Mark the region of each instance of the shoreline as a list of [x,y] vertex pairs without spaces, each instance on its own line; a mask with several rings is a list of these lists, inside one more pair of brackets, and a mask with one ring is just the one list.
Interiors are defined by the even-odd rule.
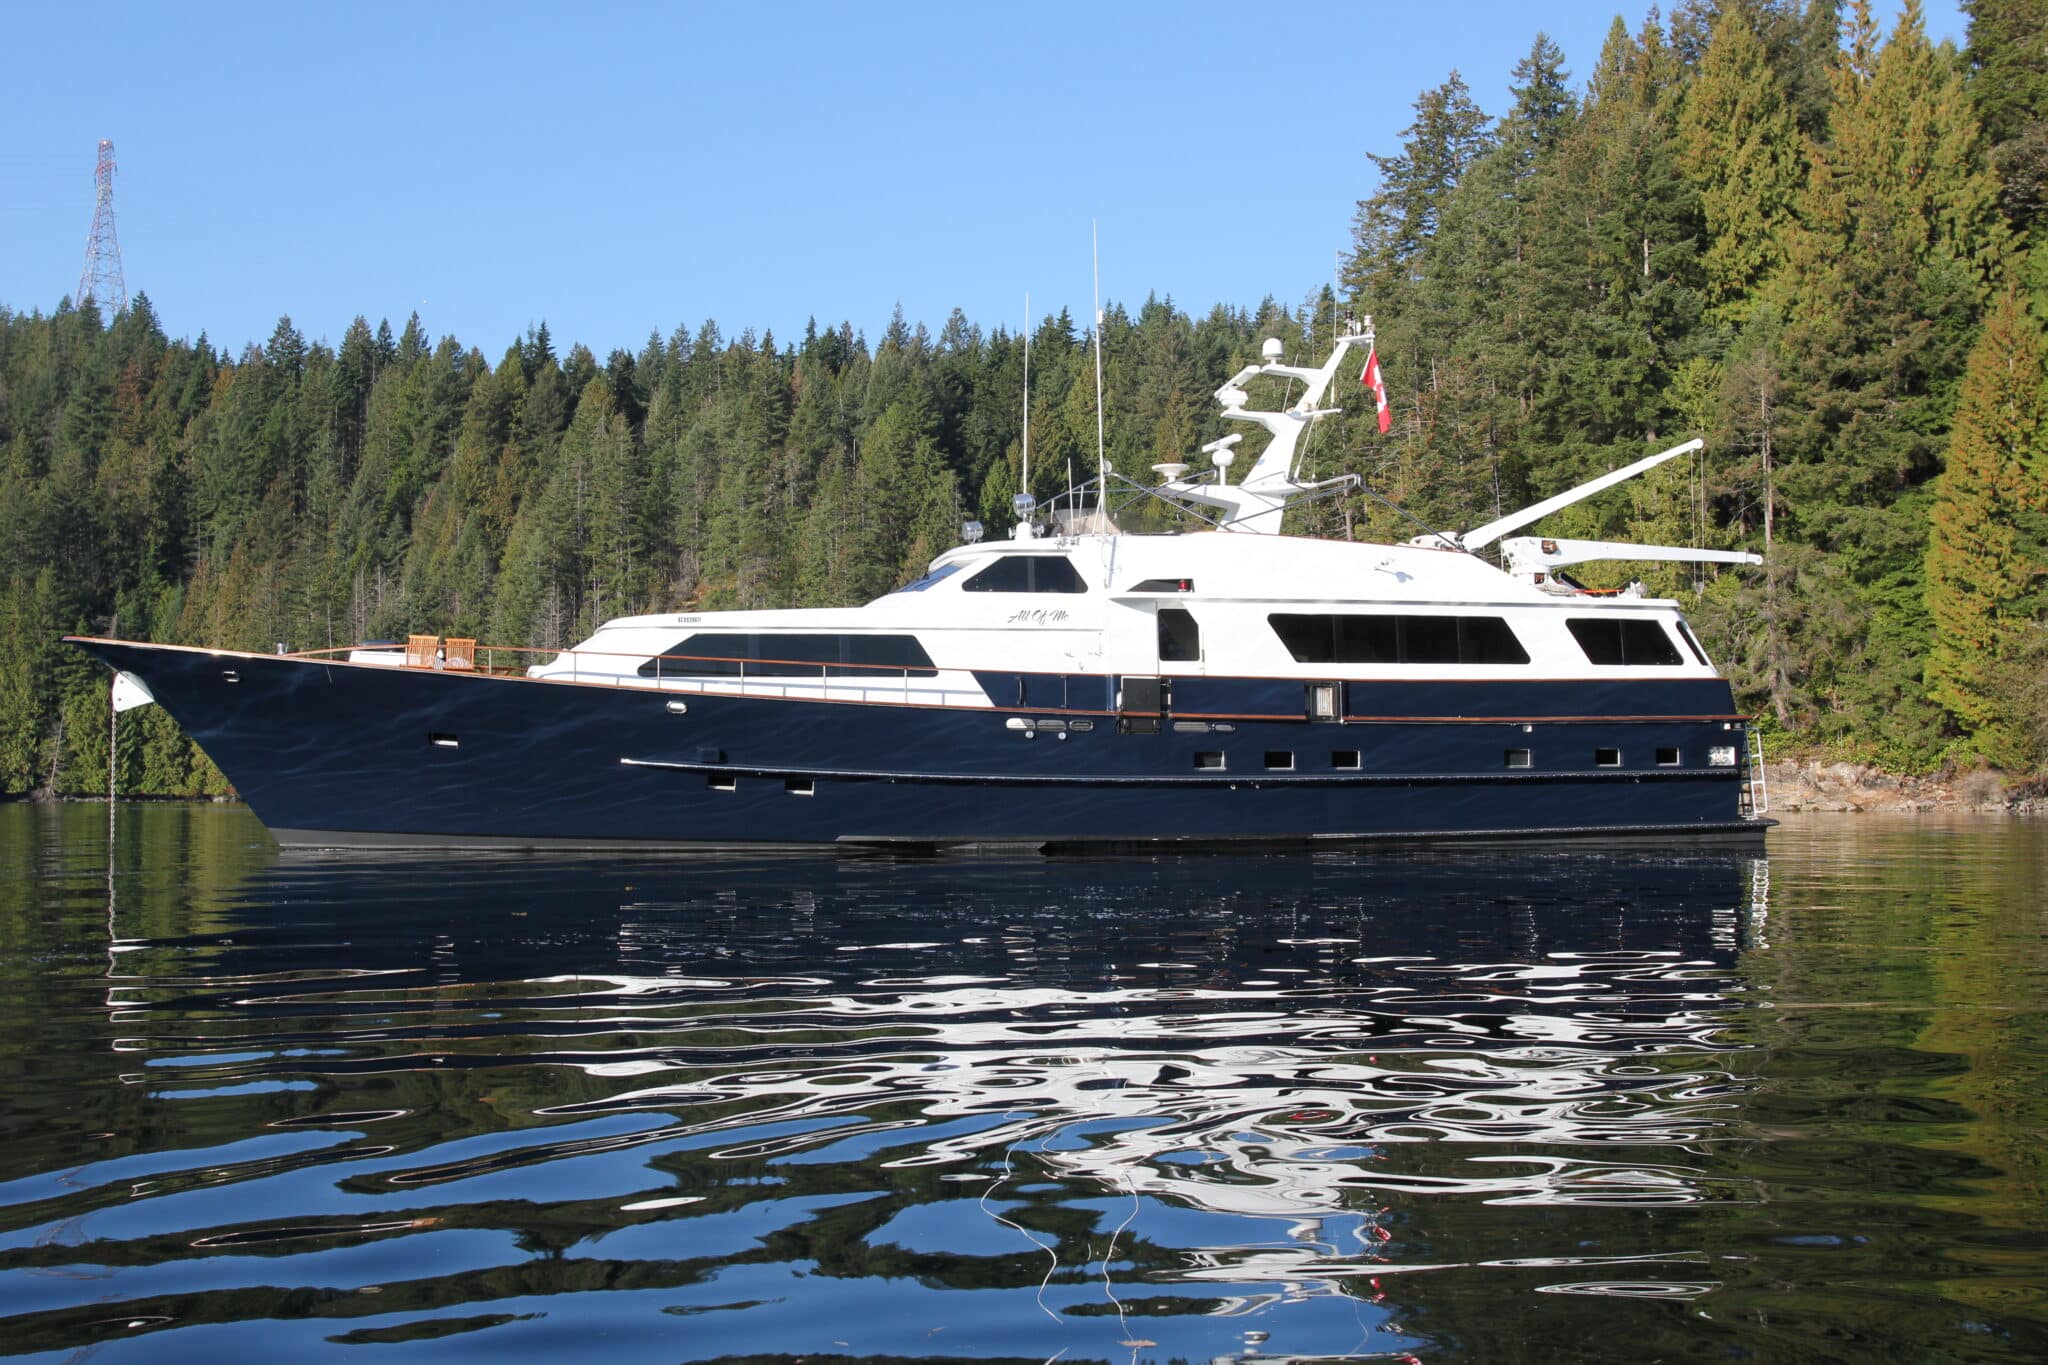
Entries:
[[1868,765],[1844,761],[1786,759],[1766,762],[1763,769],[1771,813],[1959,813],[2020,816],[2048,814],[2048,799],[2037,782],[2009,787],[1999,774],[1985,770],[1918,776],[1893,774]]
[[[1770,813],[1952,813],[2019,816],[2048,815],[2048,794],[2035,783],[2010,789],[1998,774],[1981,769],[1952,775],[1902,776],[1854,762],[1786,759],[1766,762],[1764,770]],[[0,796],[0,804],[106,804],[104,794],[58,794],[47,789]],[[172,804],[243,804],[234,796],[121,795],[118,800],[125,803]]]

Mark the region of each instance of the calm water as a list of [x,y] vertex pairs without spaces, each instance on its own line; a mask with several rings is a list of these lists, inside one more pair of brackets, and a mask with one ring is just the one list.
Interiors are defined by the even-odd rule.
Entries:
[[0,809],[0,1350],[114,1362],[327,1356],[787,1360],[2041,1360],[2048,1341],[2048,824],[1809,818],[1774,832],[1767,856],[1546,853],[1034,860],[437,858],[280,855],[238,808],[121,807],[110,854],[104,807]]

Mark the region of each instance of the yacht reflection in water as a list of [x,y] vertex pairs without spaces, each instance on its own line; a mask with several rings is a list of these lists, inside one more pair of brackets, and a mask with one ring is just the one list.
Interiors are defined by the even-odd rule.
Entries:
[[[129,1047],[174,1059],[184,1078],[216,1089],[311,1077],[318,1086],[265,1126],[371,1128],[381,1150],[337,1178],[365,1212],[516,1229],[525,1247],[631,1265],[672,1302],[729,1310],[756,1349],[827,1349],[790,1324],[821,1280],[862,1279],[881,1314],[914,1283],[927,1317],[968,1286],[1016,1296],[991,1340],[1056,1350],[1080,1329],[1192,1359],[1252,1345],[1327,1358],[1395,1353],[1456,1335],[1416,1272],[1492,1266],[1547,1294],[1687,1298],[1714,1289],[1699,1249],[1643,1220],[1643,1211],[1746,1202],[1705,1159],[1745,1097],[1736,957],[1764,916],[1760,857],[1517,852],[1059,860],[790,858],[369,860],[355,855],[288,854],[240,883],[210,933],[183,943],[184,979],[165,980],[161,944],[114,955],[113,1005]],[[477,1281],[421,1270],[414,1311],[474,1309]],[[765,1233],[726,1245],[717,1220],[773,1207]],[[751,1277],[799,1263],[771,1318]]]

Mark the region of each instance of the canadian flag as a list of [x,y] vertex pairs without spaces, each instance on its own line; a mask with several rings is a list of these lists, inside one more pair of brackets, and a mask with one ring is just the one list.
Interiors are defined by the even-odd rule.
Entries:
[[1391,414],[1384,382],[1375,348],[1370,349],[1362,375],[1362,384],[1372,390],[1376,404],[1378,429],[1381,434],[1387,434],[1391,425]]

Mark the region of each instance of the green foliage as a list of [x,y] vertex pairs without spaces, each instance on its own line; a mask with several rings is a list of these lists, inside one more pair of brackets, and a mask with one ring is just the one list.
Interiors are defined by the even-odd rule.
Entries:
[[1707,233],[1702,256],[1708,301],[1739,321],[1748,300],[1782,270],[1792,207],[1806,171],[1795,109],[1784,93],[1748,11],[1732,5],[1723,10],[1699,70],[1685,92],[1678,127],[1678,158],[1701,197]]
[[[1526,97],[1487,134],[1458,135],[1459,82],[1423,94],[1399,157],[1379,158],[1381,187],[1361,204],[1349,281],[1376,315],[1397,426],[1384,441],[1346,423],[1340,456],[1425,520],[1454,527],[1608,469],[1668,438],[1706,434],[1710,453],[1689,479],[1679,471],[1553,517],[1553,532],[1762,549],[1762,571],[1714,575],[1628,565],[1598,567],[1596,582],[1640,574],[1664,592],[1696,591],[1695,612],[1741,694],[1788,742],[1880,754],[1895,766],[1925,768],[1943,754],[1951,721],[1927,668],[1939,638],[1930,605],[1928,533],[1966,359],[1998,280],[2023,265],[2038,309],[2048,294],[2048,251],[2015,252],[1976,111],[1991,94],[1966,86],[1961,63],[1928,42],[1912,0],[1887,38],[1862,2],[1851,4],[1838,46],[1835,4],[1681,4],[1667,35],[1653,17],[1634,36],[1615,23],[1579,106],[1531,139]],[[2037,5],[1976,6],[1999,22],[1972,33],[1972,67],[2006,82],[1998,136],[2017,137],[2043,111],[2026,74],[2041,62]],[[2039,673],[2000,658],[1981,660],[1993,711],[2025,730]],[[2042,635],[2038,608],[2022,604],[2013,655]],[[2020,547],[2026,574],[2042,570],[2039,546]],[[2038,762],[2038,750],[2005,749],[2005,762]],[[1374,534],[1413,533],[1376,514]]]
[[[1681,0],[1669,24],[1614,25],[1581,90],[1542,34],[1513,71],[1509,111],[1490,120],[1457,74],[1421,94],[1398,149],[1374,153],[1343,276],[1348,292],[1190,316],[1164,299],[1101,320],[1106,458],[1133,476],[1224,433],[1206,394],[1275,336],[1292,359],[1320,353],[1344,309],[1374,314],[1395,427],[1382,437],[1365,403],[1318,428],[1300,455],[1311,478],[1357,470],[1394,503],[1329,500],[1289,515],[1308,534],[1405,539],[1426,526],[1465,527],[1697,433],[1709,455],[1553,518],[1550,533],[1764,550],[1763,570],[1714,573],[1662,565],[1593,566],[1588,577],[1682,595],[1738,690],[1783,744],[1825,746],[1922,768],[1962,746],[2017,767],[2048,752],[2044,615],[2040,393],[2019,382],[2031,329],[2005,295],[2048,320],[2048,44],[2045,0],[1972,0],[1968,59],[1929,43],[1912,0],[1887,38],[1861,0]],[[532,328],[497,361],[424,327],[352,320],[334,348],[286,320],[237,357],[166,337],[146,296],[126,312],[0,313],[0,793],[101,790],[106,772],[105,678],[54,644],[70,628],[243,648],[325,647],[423,629],[559,648],[610,616],[654,610],[850,604],[892,589],[953,542],[963,515],[1006,535],[1024,474],[1025,336],[951,314],[935,335],[897,314],[874,347],[850,326],[807,326],[796,345],[703,322],[604,356]],[[1029,485],[1042,501],[1094,469],[1098,426],[1091,335],[1064,312],[1031,324]],[[123,789],[156,796],[218,793],[221,777],[157,710],[121,718]]]
[[[267,343],[230,360],[200,343],[167,340],[146,297],[108,326],[91,309],[22,315],[0,309],[0,556],[12,567],[0,585],[0,794],[104,792],[109,723],[106,674],[57,640],[75,630],[267,651],[280,642],[311,649],[429,630],[539,648],[561,648],[612,616],[696,607],[854,604],[894,588],[956,542],[967,490],[1005,533],[1022,454],[1023,338],[1000,329],[987,334],[956,311],[936,338],[899,318],[875,351],[850,327],[808,328],[800,347],[702,325],[599,360],[582,346],[559,358],[545,326],[514,343],[497,364],[410,318],[400,332],[356,318],[333,349],[281,319]],[[1105,322],[1109,458],[1133,471],[1221,433],[1204,400],[1211,378],[1250,357],[1262,332],[1294,327],[1285,312],[1218,309],[1198,321],[1155,299],[1134,319],[1114,308]],[[1042,320],[1033,339],[1033,484],[1046,497],[1094,464],[1095,408],[1089,344],[1064,314]],[[117,733],[120,790],[140,796],[206,796],[227,791],[219,773],[158,708],[123,715]]]
[[1929,694],[1956,719],[1975,753],[1997,766],[2019,769],[2041,761],[2038,669],[2042,620],[2048,612],[2048,462],[2042,455],[2048,422],[2048,361],[2041,332],[2016,295],[2007,294],[1993,312],[1971,357],[1950,442],[1947,468],[1937,484],[1927,556],[1927,602],[1936,632],[1928,667]]

